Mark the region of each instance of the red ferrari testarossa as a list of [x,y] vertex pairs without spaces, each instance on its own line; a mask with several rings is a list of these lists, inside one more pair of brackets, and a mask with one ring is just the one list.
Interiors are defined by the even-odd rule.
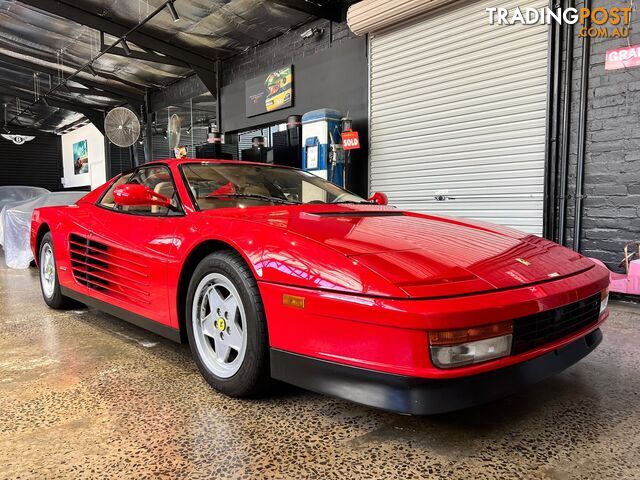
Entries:
[[97,308],[176,341],[188,341],[198,367],[211,386],[230,396],[250,396],[262,391],[272,378],[376,407],[412,414],[429,414],[455,410],[503,396],[565,369],[595,349],[603,338],[599,326],[607,318],[608,272],[585,257],[542,238],[495,225],[409,212],[386,206],[384,194],[365,200],[303,170],[244,162],[186,159],[151,162],[122,174],[70,206],[39,208],[33,214],[31,244],[38,264],[44,301],[52,308],[63,308],[75,300]]

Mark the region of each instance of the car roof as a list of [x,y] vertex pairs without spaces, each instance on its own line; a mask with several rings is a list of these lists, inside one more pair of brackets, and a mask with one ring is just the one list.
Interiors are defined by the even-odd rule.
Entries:
[[156,164],[174,165],[191,164],[200,164],[204,163],[225,164],[254,165],[279,168],[294,168],[282,165],[275,165],[266,163],[224,159],[215,159],[193,158],[183,158],[179,159],[172,158],[163,159],[153,160],[140,166],[144,166]]

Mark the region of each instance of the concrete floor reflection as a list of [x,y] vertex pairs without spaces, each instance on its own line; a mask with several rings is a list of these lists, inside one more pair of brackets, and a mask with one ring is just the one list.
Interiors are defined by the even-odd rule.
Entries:
[[209,388],[196,369],[186,346],[177,345],[93,309],[59,312],[48,309],[41,299],[35,269],[19,271],[0,268],[0,478],[280,478],[284,479],[419,478],[640,478],[640,416],[639,412],[640,308],[614,305],[611,319],[604,327],[605,341],[595,353],[564,373],[518,395],[481,407],[436,417],[403,417],[277,384],[269,398],[247,401],[228,399]]

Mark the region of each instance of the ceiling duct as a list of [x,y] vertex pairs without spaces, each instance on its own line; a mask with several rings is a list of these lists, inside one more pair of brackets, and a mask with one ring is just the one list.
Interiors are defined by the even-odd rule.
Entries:
[[406,21],[413,20],[446,5],[455,3],[457,0],[407,0],[400,2],[391,2],[387,0],[363,0],[350,6],[347,13],[347,22],[349,27],[355,34],[360,35],[382,31]]

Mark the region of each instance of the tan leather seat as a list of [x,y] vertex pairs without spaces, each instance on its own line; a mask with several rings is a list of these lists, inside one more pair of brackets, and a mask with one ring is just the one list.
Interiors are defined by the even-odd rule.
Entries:
[[[166,181],[168,182],[159,182],[154,188],[154,192],[165,196],[172,199],[174,192],[174,188],[172,182]],[[164,207],[156,206],[152,206],[151,213],[159,213],[165,209]]]

